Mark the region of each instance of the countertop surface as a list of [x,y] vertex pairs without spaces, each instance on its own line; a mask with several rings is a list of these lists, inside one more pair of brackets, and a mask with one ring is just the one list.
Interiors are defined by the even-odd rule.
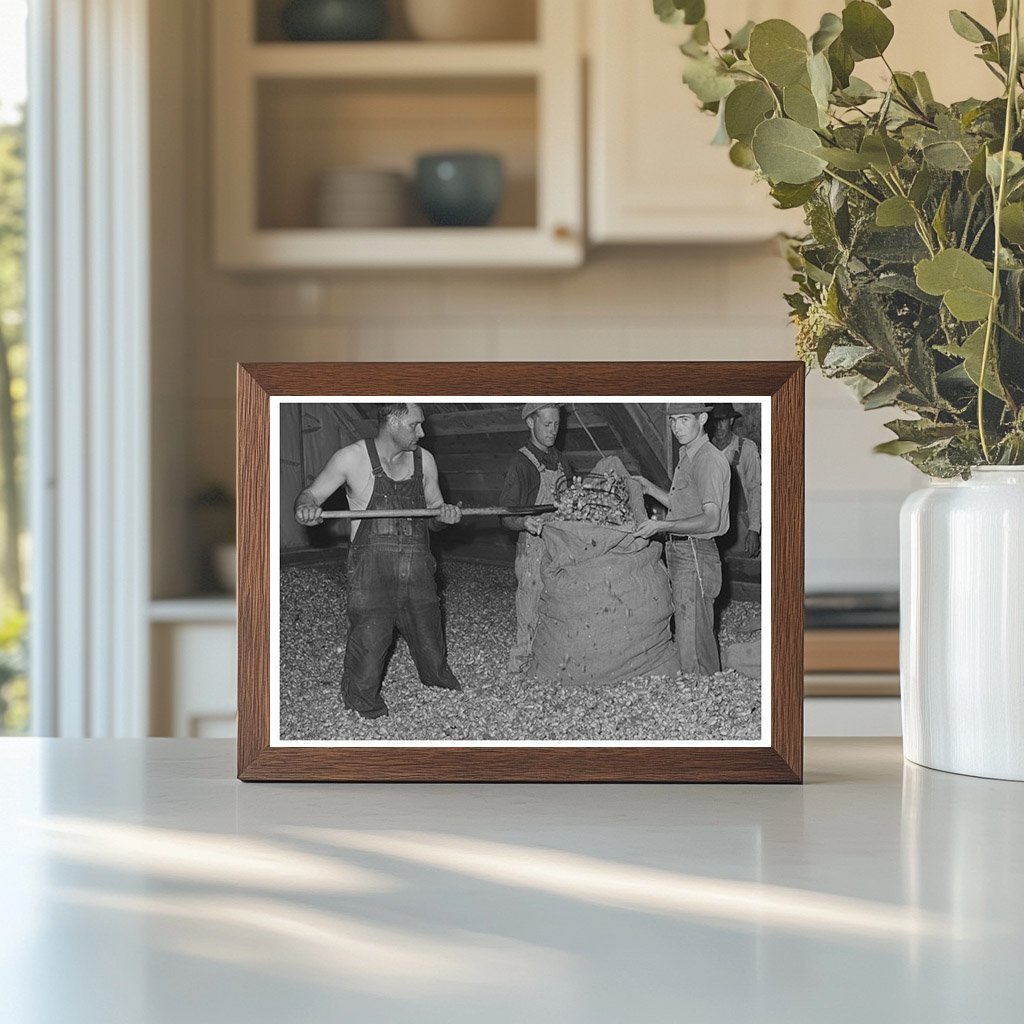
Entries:
[[214,1022],[598,1022],[1017,1022],[1024,1017],[1024,785],[943,774],[903,762],[898,740],[808,740],[805,786],[239,784],[231,741],[0,740],[0,865],[4,892],[0,917],[2,1017],[7,1024]]

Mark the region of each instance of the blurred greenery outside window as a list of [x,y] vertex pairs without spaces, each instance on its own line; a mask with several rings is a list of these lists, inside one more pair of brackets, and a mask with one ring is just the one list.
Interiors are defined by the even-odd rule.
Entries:
[[25,0],[0,0],[0,735],[25,733],[29,726],[29,693],[27,673],[27,610],[26,587],[29,544],[25,512],[28,395],[26,383],[27,355],[25,336],[25,67],[26,61]]

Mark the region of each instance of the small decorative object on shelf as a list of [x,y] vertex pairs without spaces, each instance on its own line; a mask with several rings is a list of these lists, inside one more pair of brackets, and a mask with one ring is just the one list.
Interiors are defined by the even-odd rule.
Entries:
[[498,212],[504,193],[504,176],[502,159],[497,155],[480,152],[448,152],[422,155],[417,161],[416,174],[416,187],[418,196],[428,220],[435,226],[476,227],[487,225]]
[[326,171],[320,178],[316,200],[316,222],[318,227],[357,229],[398,228],[406,223],[408,185],[406,177],[399,172],[358,167],[342,167]]
[[287,39],[294,41],[363,41],[378,40],[384,36],[387,27],[388,13],[386,0],[289,0],[281,14],[282,29]]
[[535,35],[535,0],[404,0],[404,10],[411,30],[418,39],[426,41],[485,41],[530,39]]
[[[1021,129],[1020,0],[993,0],[989,25],[956,9],[947,14],[953,30],[970,44],[1001,86],[994,95],[946,104],[936,101],[924,72],[893,72],[885,55],[895,32],[884,1],[851,0],[838,15],[825,12],[811,37],[781,18],[749,23],[712,46],[705,0],[653,0],[661,21],[691,25],[683,79],[718,124],[731,161],[767,178],[780,208],[803,207],[809,231],[787,245],[796,291],[787,296],[797,330],[797,349],[807,365],[848,384],[867,409],[894,408],[910,415],[887,424],[896,437],[875,450],[905,458],[937,483],[907,499],[902,522],[901,679],[906,757],[923,765],[969,774],[1024,780],[1024,376],[1024,133]],[[878,90],[854,74],[857,63],[878,60],[889,74],[888,85]]]

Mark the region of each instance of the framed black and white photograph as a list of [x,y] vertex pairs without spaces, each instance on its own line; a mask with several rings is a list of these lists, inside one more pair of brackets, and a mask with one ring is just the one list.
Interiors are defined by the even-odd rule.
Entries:
[[242,365],[239,369],[240,612],[239,645],[239,772],[242,779],[621,780],[799,780],[802,625],[802,367],[795,363],[373,364]]

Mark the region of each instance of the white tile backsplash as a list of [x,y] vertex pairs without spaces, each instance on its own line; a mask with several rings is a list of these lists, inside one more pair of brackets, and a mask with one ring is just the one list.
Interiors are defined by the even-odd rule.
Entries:
[[[387,272],[293,278],[265,276],[255,280],[216,273],[196,254],[205,271],[190,270],[186,324],[190,371],[187,382],[189,460],[197,484],[216,478],[230,479],[233,462],[234,362],[266,360],[530,360],[793,359],[793,335],[780,294],[788,287],[788,270],[770,247],[709,246],[600,252],[593,261],[573,272],[529,273]],[[872,454],[873,445],[886,438],[888,411],[866,414],[842,384],[811,375],[807,380],[807,586],[815,590],[891,588],[898,583],[898,509],[905,495],[921,482],[915,470],[899,460]]]

